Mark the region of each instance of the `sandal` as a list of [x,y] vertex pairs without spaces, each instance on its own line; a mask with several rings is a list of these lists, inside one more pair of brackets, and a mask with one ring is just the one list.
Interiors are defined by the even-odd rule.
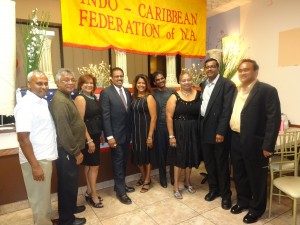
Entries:
[[137,180],[136,186],[142,186],[144,183],[143,178],[142,180],[142,175],[138,181]]
[[[90,198],[90,193],[89,195],[86,191],[85,194],[85,199],[87,203],[89,203],[91,196]],[[100,202],[101,201],[102,203],[103,199],[99,194],[98,198]]]
[[91,197],[90,200],[89,204],[95,208],[103,208],[104,206],[100,200],[99,201],[98,203],[95,203]]
[[175,198],[178,199],[183,199],[183,198],[180,192],[178,191],[180,190],[176,190],[176,192],[174,189],[173,193]]
[[194,193],[197,191],[190,185],[184,185],[184,186],[188,191],[188,192],[193,194]]
[[140,191],[141,193],[145,193],[145,192],[149,191],[151,182],[151,179],[148,183],[144,183]]

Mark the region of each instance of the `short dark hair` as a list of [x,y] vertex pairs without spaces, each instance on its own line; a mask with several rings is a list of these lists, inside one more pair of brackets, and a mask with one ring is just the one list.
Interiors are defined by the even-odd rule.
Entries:
[[204,65],[205,67],[206,63],[213,61],[215,61],[218,68],[219,68],[219,63],[216,59],[212,58],[209,58],[205,60]]
[[113,67],[115,68],[112,68],[110,76],[112,77],[114,72],[117,71],[121,71],[124,75],[124,72],[122,68],[118,67]]
[[158,70],[156,71],[149,77],[150,79],[150,84],[154,87],[156,87],[155,83],[154,85],[156,77],[159,75],[162,75],[166,80],[166,75],[161,71]]
[[80,91],[81,91],[81,88],[84,83],[90,78],[92,79],[94,84],[93,91],[97,90],[96,89],[97,81],[95,76],[91,74],[87,73],[88,74],[84,74],[79,77],[77,86],[77,90]]
[[240,67],[241,64],[247,62],[252,63],[254,71],[255,71],[259,70],[259,66],[255,60],[249,59],[242,59],[240,62],[238,67]]

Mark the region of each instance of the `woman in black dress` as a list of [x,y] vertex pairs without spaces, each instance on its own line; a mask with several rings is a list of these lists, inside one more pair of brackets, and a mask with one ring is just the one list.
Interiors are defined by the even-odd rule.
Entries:
[[156,113],[156,103],[154,98],[151,94],[150,88],[147,76],[142,74],[138,74],[135,78],[133,82],[133,90],[132,113],[133,137],[132,137],[134,160],[141,172],[141,177],[136,185],[141,186],[142,184],[141,192],[143,193],[148,191],[150,187],[151,182],[150,175],[151,169],[151,165],[154,161],[154,157],[153,140],[153,135],[156,123],[157,116]]
[[79,77],[78,83],[78,87],[79,95],[75,99],[75,104],[80,114],[86,125],[86,145],[83,151],[84,158],[82,164],[85,165],[85,174],[87,185],[86,197],[86,201],[94,207],[97,208],[103,208],[102,199],[97,193],[96,190],[96,185],[100,162],[100,141],[102,130],[102,125],[101,110],[100,105],[97,101],[94,92],[96,88],[96,78],[91,74],[86,74]]
[[180,90],[170,96],[166,108],[166,114],[167,126],[169,134],[169,142],[171,147],[175,148],[174,165],[174,196],[178,199],[182,199],[181,193],[179,190],[179,179],[181,170],[185,170],[184,186],[190,193],[194,193],[195,191],[191,184],[190,179],[191,171],[192,167],[198,168],[200,164],[200,138],[198,126],[198,120],[200,109],[200,92],[193,89],[192,82],[192,78],[190,74],[186,72],[184,72],[179,76]]

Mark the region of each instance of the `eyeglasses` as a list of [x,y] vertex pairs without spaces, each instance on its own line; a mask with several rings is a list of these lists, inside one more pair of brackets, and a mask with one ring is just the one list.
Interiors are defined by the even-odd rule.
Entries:
[[76,81],[76,79],[63,79],[65,80],[62,80],[60,81],[66,84],[69,83],[75,83]]
[[211,66],[206,66],[203,68],[208,69],[213,69],[217,68],[217,65],[209,65]]
[[112,77],[117,79],[120,78],[124,78],[124,75],[117,75],[115,76]]

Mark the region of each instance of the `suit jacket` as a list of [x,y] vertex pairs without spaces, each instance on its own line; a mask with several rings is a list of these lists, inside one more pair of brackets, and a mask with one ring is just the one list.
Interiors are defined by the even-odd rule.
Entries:
[[112,136],[115,138],[117,144],[124,144],[130,142],[131,134],[131,94],[128,90],[124,88],[126,96],[127,102],[127,112],[119,94],[113,84],[102,91],[100,97],[100,103],[102,110],[103,125],[105,137]]
[[[229,128],[229,123],[232,110],[232,102],[233,98],[236,88],[235,84],[230,80],[219,75],[219,78],[211,94],[203,120],[201,123],[201,134],[203,142],[213,144],[215,143],[216,134],[223,135],[225,137],[228,132]],[[201,99],[202,101],[202,96],[205,89],[206,79],[201,85],[202,94]]]
[[[257,81],[253,87],[249,95],[241,112],[240,137],[241,144],[242,150],[247,158],[252,159],[262,159],[263,155],[262,150],[273,152],[276,142],[279,130],[281,118],[281,114],[280,103],[277,91],[275,88],[265,83]],[[237,93],[236,91],[234,101],[236,97]]]

